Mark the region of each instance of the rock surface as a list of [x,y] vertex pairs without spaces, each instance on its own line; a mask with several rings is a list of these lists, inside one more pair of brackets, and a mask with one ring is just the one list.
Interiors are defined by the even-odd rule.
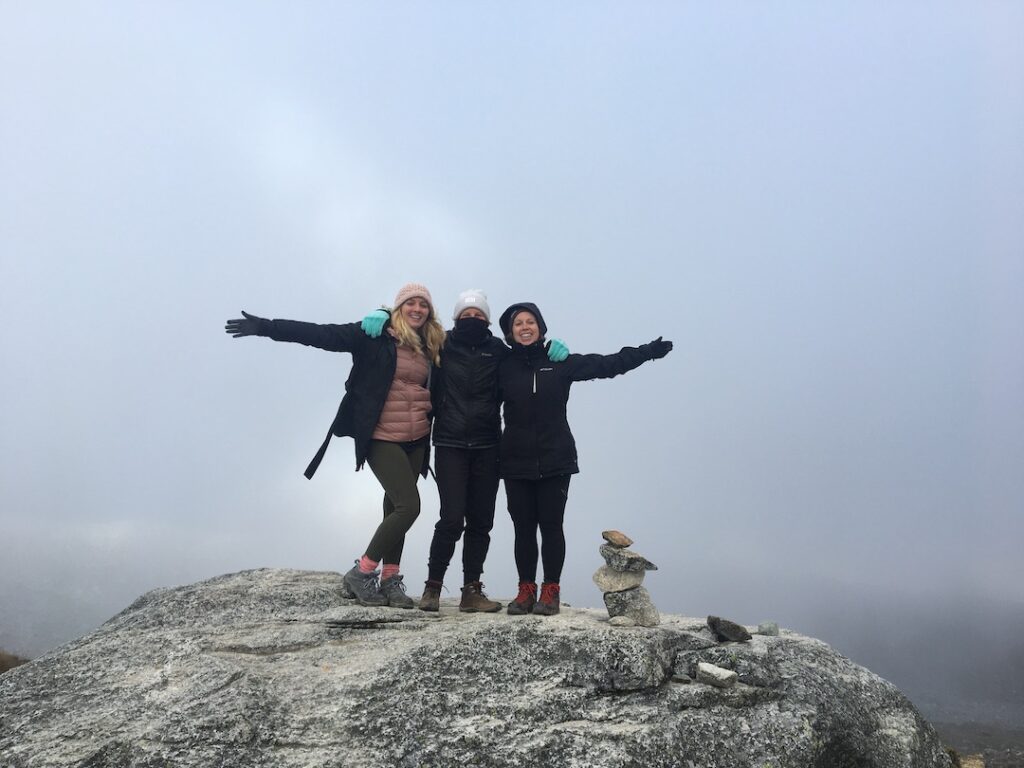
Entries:
[[635,588],[643,583],[645,571],[616,571],[606,565],[600,567],[593,575],[593,581],[602,592],[617,592]]
[[652,600],[648,591],[641,586],[629,590],[604,593],[603,597],[609,616],[614,617],[626,616],[633,620],[636,625],[647,627],[657,626],[660,622],[660,615]]
[[715,616],[707,616],[707,625],[718,640],[725,642],[744,642],[751,640],[751,635],[746,628],[732,621]]
[[634,571],[657,570],[657,566],[641,555],[628,549],[616,547],[609,544],[604,544],[599,547],[599,551],[609,568],[619,571]]
[[720,688],[728,688],[733,686],[737,682],[737,672],[705,662],[699,662],[697,666],[697,671],[696,678],[697,682],[705,683]]
[[777,623],[773,621],[765,621],[758,624],[757,633],[762,635],[775,636],[779,636],[779,627]]
[[624,548],[631,546],[634,542],[632,539],[623,533],[617,530],[604,530],[601,534],[605,541],[615,547]]
[[[657,628],[612,629],[602,611],[570,608],[551,618],[459,613],[453,599],[444,600],[439,614],[357,606],[340,597],[341,574],[260,569],[148,594],[94,632],[0,676],[0,764],[6,768],[208,766],[281,768],[296,766],[475,766],[479,768],[625,766],[944,768],[950,763],[933,730],[895,687],[816,640],[783,630],[778,637],[756,636],[742,645],[718,645],[703,620],[666,615]],[[725,690],[691,680],[702,661],[736,672],[737,683]]]

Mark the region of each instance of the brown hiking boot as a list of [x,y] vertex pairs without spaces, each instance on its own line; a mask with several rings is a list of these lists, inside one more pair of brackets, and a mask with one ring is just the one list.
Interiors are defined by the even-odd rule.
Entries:
[[546,582],[542,584],[540,598],[534,607],[532,613],[540,615],[552,615],[560,613],[560,585],[557,583]]
[[424,611],[435,612],[439,612],[439,603],[442,586],[441,582],[427,580],[421,597],[419,603],[419,609]]
[[487,598],[483,591],[483,584],[479,581],[474,581],[466,584],[462,589],[462,596],[459,607],[459,610],[463,612],[496,612],[501,610],[502,604]]
[[533,609],[536,602],[537,586],[536,582],[520,582],[518,594],[514,601],[508,605],[507,612],[510,615],[522,615],[530,613]]

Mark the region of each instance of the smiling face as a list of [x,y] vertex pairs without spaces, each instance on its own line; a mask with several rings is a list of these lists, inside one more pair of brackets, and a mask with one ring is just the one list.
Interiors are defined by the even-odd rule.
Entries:
[[535,316],[531,312],[523,310],[515,315],[512,322],[512,337],[518,343],[525,346],[536,342],[540,337],[540,330]]
[[430,315],[430,305],[423,297],[412,297],[404,302],[400,308],[403,318],[410,328],[414,330],[419,330],[427,321]]

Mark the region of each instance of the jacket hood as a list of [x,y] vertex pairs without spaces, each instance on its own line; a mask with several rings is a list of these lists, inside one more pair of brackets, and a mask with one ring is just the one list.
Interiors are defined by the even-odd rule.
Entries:
[[522,311],[527,311],[534,315],[538,323],[542,338],[547,336],[547,327],[542,315],[535,304],[528,302],[522,302],[510,305],[502,314],[499,320],[499,325],[507,342],[512,344],[511,331],[512,323],[515,315]]

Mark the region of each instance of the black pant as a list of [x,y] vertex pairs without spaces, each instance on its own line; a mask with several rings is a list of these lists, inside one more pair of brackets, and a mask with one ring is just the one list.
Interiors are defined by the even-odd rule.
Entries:
[[520,582],[535,582],[538,557],[537,532],[539,527],[541,538],[540,556],[543,562],[544,582],[559,582],[565,556],[565,540],[563,526],[564,513],[571,475],[562,475],[536,480],[521,480],[505,479],[505,486],[509,512],[515,528],[515,558]]
[[489,546],[495,511],[495,500],[499,482],[498,463],[498,447],[471,449],[436,446],[435,470],[440,499],[440,518],[436,524],[429,554],[428,575],[429,580],[442,582],[458,541],[462,535],[464,583],[479,581]]

